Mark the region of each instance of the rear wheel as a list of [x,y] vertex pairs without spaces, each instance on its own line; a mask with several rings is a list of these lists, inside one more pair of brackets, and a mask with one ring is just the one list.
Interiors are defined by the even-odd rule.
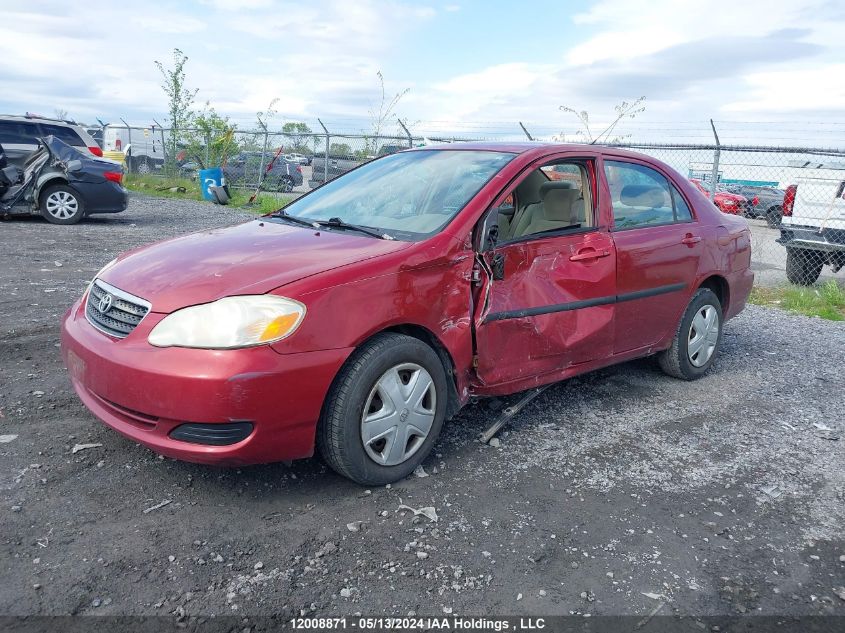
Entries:
[[803,249],[787,249],[786,270],[787,279],[794,284],[808,286],[814,284],[818,280],[824,263],[823,258],[821,253],[815,251]]
[[294,187],[293,179],[287,176],[283,176],[279,181],[279,191],[283,192],[288,193],[292,191]]
[[773,228],[777,228],[780,226],[783,215],[783,210],[781,206],[776,206],[767,210],[766,215],[766,220],[769,227]]
[[670,347],[658,355],[658,361],[662,370],[669,375],[684,380],[694,380],[705,374],[711,366],[720,347],[723,315],[721,303],[713,291],[707,288],[700,288],[692,298],[681,320]]
[[54,224],[68,225],[78,223],[84,215],[84,205],[79,193],[68,185],[54,185],[44,190],[40,197],[40,207],[42,215],[50,222]]
[[439,357],[429,346],[415,338],[393,333],[384,333],[376,336],[357,350],[340,371],[327,397],[318,430],[317,441],[318,450],[330,467],[338,473],[362,485],[381,485],[397,481],[411,474],[429,453],[443,425],[447,403],[447,378]]

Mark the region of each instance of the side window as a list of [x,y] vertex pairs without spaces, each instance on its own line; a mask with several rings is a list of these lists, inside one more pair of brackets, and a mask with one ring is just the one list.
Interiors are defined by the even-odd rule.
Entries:
[[672,186],[672,193],[676,217],[676,221],[681,222],[689,221],[693,220],[691,211],[682,195],[676,187]]
[[22,121],[0,121],[0,144],[14,145],[35,145],[38,134],[37,130],[33,124]]
[[540,233],[595,227],[594,207],[591,194],[592,189],[588,170],[584,161],[556,161],[531,171],[519,182],[499,208],[500,239],[513,240]]
[[43,136],[51,135],[69,145],[80,147],[85,145],[79,135],[70,127],[47,124],[40,124],[42,135]]
[[690,210],[680,193],[668,181],[663,175],[646,166],[618,161],[605,161],[605,173],[610,191],[614,218],[614,228],[621,229],[688,221],[692,219]]

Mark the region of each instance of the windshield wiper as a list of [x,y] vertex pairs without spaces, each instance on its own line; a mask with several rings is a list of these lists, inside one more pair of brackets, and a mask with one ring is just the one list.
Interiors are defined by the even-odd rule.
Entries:
[[272,214],[268,217],[280,218],[293,223],[312,228],[318,228],[318,222],[306,220],[289,214],[283,209],[280,209]]
[[376,231],[359,225],[347,223],[342,220],[338,217],[333,217],[327,220],[318,220],[314,223],[320,226],[326,226],[336,228],[354,230],[364,234],[372,236],[380,239],[393,240],[393,237],[385,233],[380,233]]

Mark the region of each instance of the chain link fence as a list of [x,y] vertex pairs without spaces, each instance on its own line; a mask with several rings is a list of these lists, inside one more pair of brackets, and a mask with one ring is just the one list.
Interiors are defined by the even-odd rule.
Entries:
[[[753,265],[759,285],[776,285],[788,282],[809,286],[821,279],[835,278],[842,282],[845,253],[845,151],[813,147],[787,147],[727,145],[715,144],[627,143],[611,145],[652,156],[668,164],[692,181],[723,213],[746,216],[753,234]],[[236,130],[227,137],[211,139],[195,129],[182,130],[174,136],[171,129],[159,126],[140,127],[109,124],[102,129],[104,151],[113,158],[124,158],[128,173],[196,178],[201,169],[221,166],[229,187],[253,189],[260,184],[265,191],[304,193],[369,160],[429,142],[472,140],[464,138],[415,136],[403,126],[404,136],[333,133],[324,126],[322,133],[285,133],[266,130]],[[496,140],[522,140],[518,135],[500,136]]]

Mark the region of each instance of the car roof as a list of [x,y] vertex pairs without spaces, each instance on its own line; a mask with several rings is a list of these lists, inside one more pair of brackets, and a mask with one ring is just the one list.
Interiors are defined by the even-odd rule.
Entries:
[[528,141],[505,142],[501,141],[471,141],[469,142],[443,143],[414,148],[408,151],[446,150],[491,151],[519,154],[533,154],[540,156],[553,153],[566,152],[582,152],[592,154],[605,154],[613,156],[634,158],[660,162],[652,157],[644,154],[623,149],[594,144],[559,143]]
[[71,126],[79,126],[76,122],[68,120],[56,119],[47,117],[37,116],[18,115],[0,114],[0,119],[9,120],[13,120],[31,122],[42,122],[51,124],[55,124]]

